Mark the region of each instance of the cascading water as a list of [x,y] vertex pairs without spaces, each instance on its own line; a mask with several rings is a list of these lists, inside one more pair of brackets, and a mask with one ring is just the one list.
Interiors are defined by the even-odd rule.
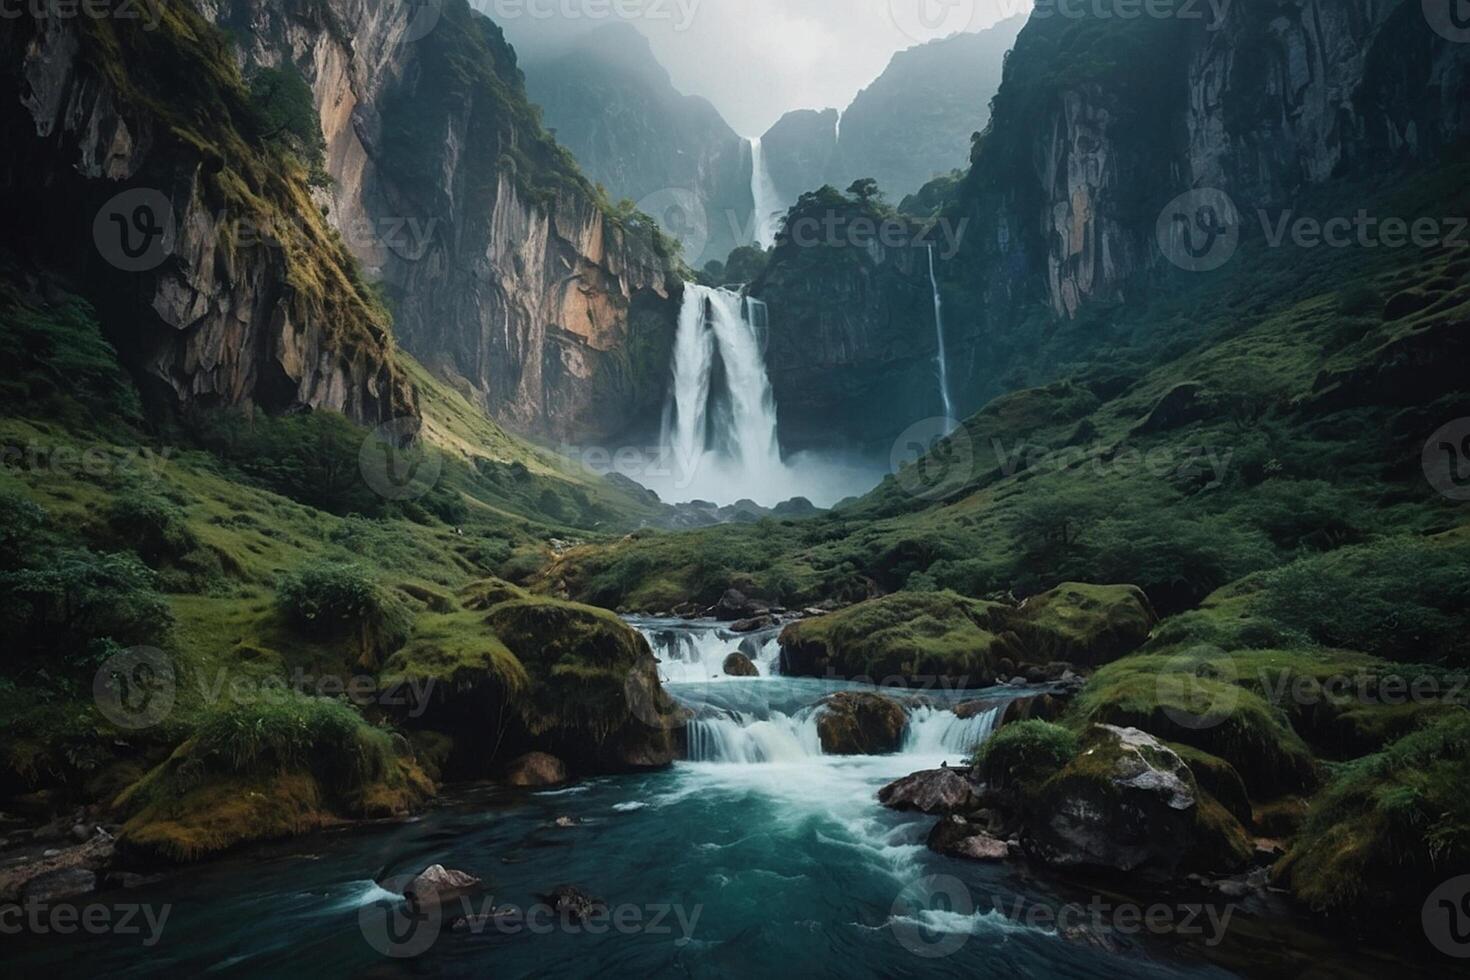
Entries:
[[931,242],[927,248],[936,327],[937,345],[937,362],[940,394],[946,419],[954,419],[954,410],[949,388],[946,346],[943,321],[942,302],[935,265],[934,247]]
[[903,748],[905,754],[930,756],[947,754],[960,759],[968,758],[976,747],[991,736],[1004,710],[1001,705],[977,713],[968,718],[962,718],[954,712],[930,707],[921,707],[911,711]]
[[703,499],[731,501],[746,497],[769,506],[802,492],[801,480],[782,461],[777,435],[777,409],[764,358],[769,317],[764,303],[732,291],[687,283],[675,339],[670,392],[664,415],[661,446],[672,488],[650,479],[643,482],[677,500]]
[[775,242],[780,223],[780,215],[783,210],[779,196],[766,164],[761,138],[757,137],[749,140],[751,159],[751,188],[755,211],[753,233],[755,241],[761,248],[770,248]]
[[776,675],[779,656],[777,633],[773,630],[750,634],[736,634],[722,627],[657,620],[633,620],[629,622],[644,636],[658,660],[660,680],[672,684],[733,680],[723,673],[725,660],[733,653],[741,653],[751,661],[763,678]]

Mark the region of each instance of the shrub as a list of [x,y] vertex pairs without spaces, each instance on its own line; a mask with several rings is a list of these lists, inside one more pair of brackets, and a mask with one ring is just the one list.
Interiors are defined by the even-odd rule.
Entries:
[[366,666],[374,666],[404,644],[411,630],[411,615],[405,606],[376,585],[358,565],[322,561],[310,564],[283,578],[278,587],[278,603],[290,621],[305,634],[328,640],[352,640],[357,643],[360,662]]
[[1303,559],[1262,576],[1256,607],[1284,626],[1302,632],[1321,645],[1357,650],[1401,661],[1449,663],[1458,666],[1470,665],[1470,650],[1466,646],[1464,609],[1470,608],[1470,546],[1407,538],[1399,538]]
[[1063,769],[1076,755],[1079,749],[1078,737],[1068,728],[1041,720],[1024,720],[1003,727],[979,747],[975,758],[981,778],[995,788],[1035,787]]
[[133,548],[150,565],[156,566],[167,560],[179,558],[198,547],[198,540],[187,526],[182,508],[157,493],[141,488],[129,488],[118,493],[110,502],[107,514],[108,527],[119,542]]

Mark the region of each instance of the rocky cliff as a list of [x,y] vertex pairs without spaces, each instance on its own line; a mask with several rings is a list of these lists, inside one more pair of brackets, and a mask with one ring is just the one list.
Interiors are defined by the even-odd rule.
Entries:
[[[1260,211],[1275,215],[1310,196],[1352,213],[1359,206],[1348,189],[1359,170],[1411,174],[1445,155],[1466,134],[1470,89],[1470,45],[1452,43],[1431,27],[1420,4],[1351,0],[1285,0],[1274,4],[1232,4],[1219,25],[1189,20],[1033,18],[1020,34],[993,106],[993,120],[973,149],[970,170],[961,181],[939,180],[925,192],[935,230],[961,236],[958,252],[939,264],[956,405],[963,414],[1010,387],[1047,381],[1104,343],[1119,344],[1117,309],[1140,302],[1184,273],[1175,268],[1183,241],[1157,232],[1167,205],[1177,202],[1185,234],[1205,239],[1207,213],[1229,222],[1244,244],[1263,239]],[[868,296],[868,313],[855,315],[813,305],[813,297],[862,297],[875,281],[865,263],[820,262],[795,250],[777,252],[762,296],[770,305],[774,333],[783,321],[825,324],[823,346],[850,352],[838,372],[787,364],[785,386],[797,393],[818,386],[863,392],[890,367],[903,378],[916,353],[933,350],[933,312],[911,298],[925,285],[916,270],[890,278],[882,296]],[[870,435],[878,444],[923,415],[909,400],[907,382],[895,388],[902,410]],[[826,412],[873,416],[864,393]],[[1157,344],[1144,319],[1128,318],[1131,343]],[[798,282],[788,269],[817,270],[831,282]],[[894,342],[872,345],[874,321]],[[782,403],[783,426],[800,424]]]
[[[712,258],[722,260],[742,241],[741,234],[752,210],[750,175],[743,142],[708,100],[679,93],[642,34],[630,25],[613,23],[578,39],[568,50],[538,58],[525,66],[528,92],[559,141],[570,150],[589,177],[604,186],[611,198],[637,201],[671,233],[689,242],[684,258],[696,268]],[[685,214],[691,203],[703,214]]]
[[386,288],[402,344],[441,375],[461,385],[495,418],[525,433],[566,440],[610,438],[655,413],[661,404],[681,285],[667,243],[635,212],[618,212],[584,179],[573,160],[541,126],[513,52],[498,27],[459,0],[426,6],[409,21],[396,15],[397,5],[371,0],[336,0],[304,12],[256,0],[234,0],[219,7],[219,19],[239,41],[246,70],[290,60],[312,84],[326,141],[332,215],[351,249]]
[[142,19],[50,16],[9,19],[0,40],[0,168],[7,190],[0,219],[22,275],[59,275],[78,285],[96,306],[107,333],[151,400],[164,411],[256,404],[274,412],[325,407],[370,423],[415,412],[415,394],[394,365],[388,316],[359,275],[353,259],[312,202],[304,169],[270,149],[221,35],[191,7],[169,5],[151,28]]

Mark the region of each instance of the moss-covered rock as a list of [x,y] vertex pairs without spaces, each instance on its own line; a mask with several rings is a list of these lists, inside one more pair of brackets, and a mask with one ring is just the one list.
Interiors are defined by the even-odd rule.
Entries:
[[1307,791],[1318,785],[1317,765],[1309,749],[1289,724],[1283,711],[1272,706],[1259,694],[1235,682],[1229,666],[1216,668],[1213,654],[1203,651],[1174,657],[1148,655],[1128,657],[1100,669],[1076,699],[1067,719],[1075,725],[1100,724],[1139,728],[1167,741],[1185,744],[1228,762],[1241,776],[1249,792],[1262,799]]
[[901,747],[907,723],[907,713],[903,705],[894,699],[875,694],[852,692],[841,692],[824,699],[818,708],[817,729],[823,752],[832,755],[876,755],[896,752]]
[[1303,830],[1276,871],[1300,902],[1314,910],[1359,920],[1390,909],[1416,909],[1439,882],[1470,872],[1470,712],[1462,708],[1397,741],[1381,751],[1343,766],[1311,807]]
[[615,615],[600,609],[544,598],[522,598],[502,603],[491,610],[484,622],[525,667],[530,683],[513,704],[528,735],[544,740],[555,754],[592,771],[660,767],[672,762],[675,750],[671,733],[680,713],[659,683],[654,656],[643,637]]
[[113,807],[126,818],[118,841],[123,848],[170,860],[189,861],[216,854],[243,843],[294,836],[353,819],[404,817],[432,797],[435,787],[408,752],[400,751],[388,733],[370,726],[347,704],[292,694],[257,703],[234,705],[208,716],[170,757],[119,796]]
[[1179,755],[1189,767],[1199,787],[1215,799],[1242,825],[1250,827],[1253,821],[1252,805],[1244,782],[1234,767],[1224,760],[1188,745],[1180,743],[1171,743],[1167,746]]
[[789,624],[780,636],[784,674],[879,681],[927,676],[961,681],[968,686],[979,687],[994,683],[999,657],[1015,653],[1013,641],[992,629],[991,622],[998,604],[967,598],[952,592],[917,593],[905,592],[873,599],[831,614]]
[[1008,618],[1012,629],[1019,638],[1028,662],[1041,664],[1057,661],[1088,667],[1109,663],[1145,644],[1158,618],[1143,591],[1135,586],[1065,583],[1052,590],[1028,600]]
[[1105,868],[1127,872],[1142,868],[1170,872],[1182,866],[1192,870],[1236,871],[1248,861],[1251,851],[1245,832],[1227,811],[1199,788],[1190,769],[1176,752],[1143,731],[1096,725],[1083,734],[1079,753],[1059,772],[1040,786],[1029,801],[1023,842],[1032,856],[1052,866]]

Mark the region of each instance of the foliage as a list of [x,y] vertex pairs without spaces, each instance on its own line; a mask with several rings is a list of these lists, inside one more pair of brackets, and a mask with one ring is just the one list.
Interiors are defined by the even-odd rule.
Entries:
[[258,126],[262,140],[280,142],[300,158],[307,168],[314,184],[323,185],[330,182],[324,167],[325,142],[311,89],[295,65],[287,63],[278,68],[263,67],[256,70],[249,81],[251,102],[259,116]]
[[412,628],[412,617],[402,602],[383,591],[359,565],[323,561],[315,561],[282,578],[277,591],[278,603],[291,622],[306,635],[330,639],[354,639],[359,645],[361,660],[365,665],[376,665],[404,644]]
[[1080,742],[1074,732],[1063,726],[1035,719],[1016,722],[1003,727],[978,747],[975,759],[981,779],[994,788],[1005,789],[1013,786],[1036,787],[1063,769],[1077,754]]

